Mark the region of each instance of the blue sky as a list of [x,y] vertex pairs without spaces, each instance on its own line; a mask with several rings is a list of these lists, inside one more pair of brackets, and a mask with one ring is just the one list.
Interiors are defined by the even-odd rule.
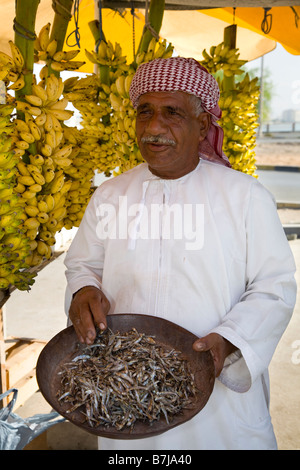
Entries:
[[[271,79],[274,86],[274,95],[271,102],[272,114],[272,118],[281,118],[282,112],[287,109],[295,109],[300,110],[300,55],[293,55],[289,53],[278,43],[275,49],[264,56],[264,69],[268,69],[271,75]],[[257,59],[249,62],[248,68],[258,68],[260,74],[261,59]]]

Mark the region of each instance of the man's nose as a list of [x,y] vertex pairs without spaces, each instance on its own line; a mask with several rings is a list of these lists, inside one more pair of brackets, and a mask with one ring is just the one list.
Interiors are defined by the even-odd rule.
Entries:
[[154,113],[149,119],[147,122],[147,126],[146,129],[147,133],[151,134],[152,135],[156,135],[166,133],[166,131],[167,127],[162,115],[159,113]]

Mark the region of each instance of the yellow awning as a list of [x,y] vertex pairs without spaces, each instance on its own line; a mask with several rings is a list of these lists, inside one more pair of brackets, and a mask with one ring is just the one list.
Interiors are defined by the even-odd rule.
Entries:
[[[239,26],[243,27],[263,36],[280,43],[289,53],[296,55],[300,55],[300,6],[273,7],[267,11],[268,17],[265,26],[271,25],[270,31],[266,34],[261,30],[265,12],[263,8],[253,8],[237,7],[235,10],[235,23]],[[232,23],[234,8],[217,8],[215,9],[201,10],[202,14],[228,22]]]
[[[207,49],[222,42],[225,27],[232,23],[232,17],[227,21],[205,15],[198,11],[177,11],[165,10],[160,36],[173,44],[178,55],[189,57],[193,57],[198,60],[202,59],[202,49]],[[117,42],[121,44],[123,52],[127,57],[129,64],[133,59],[133,37],[135,37],[135,48],[137,49],[145,22],[144,11],[135,9],[134,27],[133,31],[133,19],[130,10],[125,10],[122,15],[110,9],[102,9],[102,25],[105,37],[113,43]],[[277,46],[275,41],[242,27],[237,28],[237,46],[240,50],[240,58],[246,60],[252,60],[269,52]],[[98,11],[93,0],[81,0],[79,8],[79,19],[78,24],[79,28],[81,52],[75,59],[86,61],[85,49],[94,50],[95,46],[93,37],[89,27],[88,23],[98,16]],[[68,28],[67,36],[70,35],[67,44],[74,44],[75,40],[75,22],[73,17]],[[93,64],[87,63],[79,70],[83,72],[93,72]]]
[[[289,53],[300,55],[300,6],[286,7],[273,7],[269,12],[272,16],[272,26],[269,34],[264,34],[261,29],[261,24],[264,14],[264,9],[260,7],[251,8],[237,7],[235,11],[235,21],[238,26],[237,33],[237,47],[239,47],[242,59],[252,60],[272,50],[278,41]],[[207,10],[179,11],[165,10],[161,32],[161,36],[173,44],[178,54],[184,56],[194,57],[199,60],[203,49],[222,42],[224,28],[233,22],[233,8],[216,8]],[[133,37],[132,16],[129,9],[125,11],[123,17],[109,9],[102,9],[103,28],[107,39],[121,44],[124,53],[130,63],[133,57]],[[85,49],[93,50],[95,46],[93,37],[87,24],[97,16],[98,0],[81,0],[79,6],[79,26],[81,53],[75,60],[86,60]],[[8,39],[14,39],[13,20],[15,16],[15,2],[11,0],[0,0],[0,16],[2,20],[0,39],[0,50],[10,53]],[[52,7],[52,0],[41,0],[37,11],[36,30],[37,35],[43,25],[49,22],[53,23],[54,13]],[[135,45],[137,49],[144,24],[143,10],[135,10]],[[88,63],[79,70],[85,72],[93,72],[93,64]],[[67,35],[71,34],[75,29],[74,17],[70,22]],[[75,36],[71,35],[68,40],[69,44],[74,44]],[[296,28],[297,17],[294,15],[299,15],[299,24]]]

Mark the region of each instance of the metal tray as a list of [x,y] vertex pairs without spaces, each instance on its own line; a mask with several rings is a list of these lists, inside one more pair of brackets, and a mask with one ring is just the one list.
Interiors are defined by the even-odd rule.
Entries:
[[37,380],[41,393],[49,404],[61,415],[74,424],[94,435],[116,439],[139,439],[158,435],[186,422],[200,412],[206,404],[213,390],[215,378],[214,364],[210,352],[195,352],[191,347],[197,337],[183,328],[167,320],[153,316],[141,314],[114,314],[107,316],[107,324],[114,332],[119,331],[123,333],[134,327],[138,332],[156,336],[155,340],[158,344],[181,351],[184,358],[189,361],[196,385],[199,390],[191,407],[182,410],[180,414],[174,416],[169,425],[164,418],[151,424],[137,421],[132,429],[127,428],[120,431],[114,427],[101,425],[96,427],[91,427],[78,409],[71,413],[67,413],[68,405],[58,401],[56,394],[60,387],[60,378],[58,372],[63,364],[70,361],[78,346],[78,341],[75,331],[72,326],[61,331],[49,341],[40,354],[37,364],[36,371]]

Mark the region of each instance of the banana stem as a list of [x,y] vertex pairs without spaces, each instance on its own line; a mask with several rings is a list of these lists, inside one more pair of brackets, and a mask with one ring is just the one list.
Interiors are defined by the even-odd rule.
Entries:
[[[163,17],[165,6],[165,0],[151,0],[149,8],[148,17],[148,22],[153,30],[158,34],[161,28]],[[137,53],[142,52],[146,52],[149,44],[153,36],[152,32],[148,29],[147,24],[145,24],[140,42]]]
[[[106,42],[105,36],[102,29],[100,28],[100,24],[99,20],[94,20],[88,23],[88,24],[95,41],[96,46],[98,45],[101,40],[101,39],[105,41]],[[103,83],[109,86],[110,85],[109,72],[109,66],[103,65],[97,65],[97,73],[100,79],[101,83]]]
[[22,89],[15,92],[16,99],[21,99],[26,94],[30,94],[31,90],[33,75],[34,53],[35,24],[37,11],[40,0],[28,0],[25,5],[24,1],[20,0],[16,0],[15,32],[15,43],[21,52],[24,59],[24,66],[23,70],[25,85]]
[[[60,0],[60,2],[56,2],[53,7],[55,14],[51,31],[50,37],[50,41],[55,40],[57,41],[57,51],[61,51],[63,48],[66,34],[69,22],[72,17],[72,13],[71,13],[73,5],[73,0]],[[49,76],[52,73],[59,77],[59,72],[55,71],[51,69],[51,61],[47,64],[49,72]]]
[[[236,34],[237,28],[235,24],[232,24],[224,29],[224,44],[225,48],[227,46],[231,49],[235,49],[236,47]],[[235,76],[233,75],[229,77],[224,76],[223,79],[223,90],[226,91],[230,91],[235,89]]]
[[[22,89],[16,91],[15,96],[17,100],[23,100],[24,95],[31,93],[33,77],[34,55],[35,24],[37,11],[40,0],[29,0],[24,6],[24,1],[20,0],[16,0],[15,32],[15,43],[22,55],[24,60],[24,65],[23,70],[25,85]],[[29,146],[28,152],[32,154],[36,154],[36,144],[34,143]],[[24,120],[24,114],[18,111],[18,117]]]

